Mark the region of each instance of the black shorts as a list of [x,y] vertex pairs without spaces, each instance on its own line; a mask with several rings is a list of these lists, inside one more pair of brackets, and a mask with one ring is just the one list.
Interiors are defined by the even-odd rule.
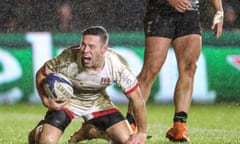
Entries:
[[191,34],[201,34],[200,23],[200,15],[199,11],[195,10],[189,10],[184,13],[174,12],[163,12],[155,11],[147,12],[144,19],[144,29],[145,35],[146,37],[151,36],[167,37],[168,38],[175,39],[175,38]]
[[66,110],[51,110],[53,111],[49,111],[47,112],[43,121],[43,123],[47,123],[55,127],[60,129],[63,132],[67,126],[71,123],[72,119],[69,115]]
[[[43,123],[47,123],[53,126],[58,128],[62,131],[64,131],[66,127],[70,124],[73,118],[71,117],[66,109],[62,109],[64,110],[57,110],[49,111],[47,112],[43,121]],[[95,126],[101,131],[104,131],[111,126],[123,120],[125,120],[125,117],[119,112],[114,112],[112,113],[111,113],[101,116],[95,118],[87,121],[87,123],[93,124]]]
[[105,131],[106,129],[119,122],[126,119],[124,117],[120,112],[116,112],[106,115],[95,118],[87,121],[87,123],[93,124],[97,129],[101,131]]

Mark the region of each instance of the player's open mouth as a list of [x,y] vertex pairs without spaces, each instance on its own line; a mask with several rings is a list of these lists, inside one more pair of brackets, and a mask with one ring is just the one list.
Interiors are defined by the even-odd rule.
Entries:
[[84,56],[82,57],[82,61],[85,65],[86,64],[90,63],[91,59],[92,58],[88,56]]

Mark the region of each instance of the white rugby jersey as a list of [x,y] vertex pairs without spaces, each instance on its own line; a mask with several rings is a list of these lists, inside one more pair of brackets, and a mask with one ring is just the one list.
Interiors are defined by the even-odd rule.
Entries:
[[74,112],[78,116],[82,116],[84,115],[89,118],[88,114],[94,112],[113,108],[115,107],[105,90],[108,86],[114,83],[126,94],[137,88],[138,85],[136,77],[131,71],[127,63],[114,49],[108,48],[108,50],[105,54],[105,62],[104,66],[102,70],[97,72],[87,71],[84,68],[81,63],[81,57],[79,47],[75,45],[75,47],[66,48],[61,54],[45,63],[45,67],[44,72],[46,75],[53,72],[63,73],[73,83],[74,87],[74,93],[75,97],[72,98],[69,105],[67,105],[67,108]]

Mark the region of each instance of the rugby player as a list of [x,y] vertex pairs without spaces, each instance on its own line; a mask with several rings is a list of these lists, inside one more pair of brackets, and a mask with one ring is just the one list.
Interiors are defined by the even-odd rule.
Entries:
[[[152,85],[164,63],[168,52],[168,48],[172,45],[176,56],[178,71],[178,78],[173,96],[175,108],[175,113],[173,119],[173,126],[167,131],[166,136],[171,141],[183,142],[190,141],[187,132],[186,125],[188,113],[191,104],[192,98],[194,78],[198,60],[202,45],[200,23],[199,4],[199,0],[149,0],[148,3],[144,20],[145,44],[144,61],[143,68],[138,76],[138,80],[146,103],[149,97]],[[216,11],[211,28],[215,31],[215,37],[218,38],[221,36],[223,23],[223,15],[222,0],[211,0]]]
[[[100,26],[92,26],[82,31],[82,39],[79,45],[64,49],[62,53],[46,62],[38,71],[36,75],[36,86],[43,105],[48,109],[45,116],[29,134],[29,144],[57,144],[65,129],[72,122],[72,120],[80,117],[84,119],[83,127],[87,127],[96,133],[93,134],[105,134],[106,138],[114,144],[145,144],[147,128],[146,127],[146,114],[145,103],[141,93],[137,79],[131,71],[126,62],[116,51],[108,47],[108,43],[109,37],[106,29]],[[60,73],[64,75],[73,83],[74,93],[73,97],[61,103],[58,102],[58,99],[48,99],[43,89],[42,83],[49,73]],[[106,88],[114,83],[116,83],[127,97],[132,108],[132,112],[137,124],[137,132],[133,132],[128,121],[126,119],[115,104],[110,99],[109,94],[106,93]],[[77,139],[71,139],[69,143],[76,143],[80,140],[79,137],[74,137]]]

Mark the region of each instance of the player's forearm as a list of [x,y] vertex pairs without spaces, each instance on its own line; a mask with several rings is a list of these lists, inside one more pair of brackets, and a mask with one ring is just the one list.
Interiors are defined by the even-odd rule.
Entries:
[[141,93],[139,89],[133,92],[132,93],[130,97],[129,97],[131,102],[129,103],[132,105],[134,116],[137,122],[138,133],[139,132],[146,133],[147,131],[147,117],[145,103],[143,97],[142,98]]
[[147,123],[146,125],[147,121],[147,119],[145,105],[144,103],[138,106],[139,107],[134,108],[134,114],[136,118],[137,124],[137,126],[138,132],[147,133]]
[[45,95],[44,89],[43,88],[42,83],[45,78],[45,76],[42,72],[41,69],[37,72],[36,77],[36,87],[41,100],[43,105],[46,107],[48,107],[47,102],[48,104],[48,99]]
[[222,0],[211,0],[214,7],[216,11],[223,11],[222,2]]

